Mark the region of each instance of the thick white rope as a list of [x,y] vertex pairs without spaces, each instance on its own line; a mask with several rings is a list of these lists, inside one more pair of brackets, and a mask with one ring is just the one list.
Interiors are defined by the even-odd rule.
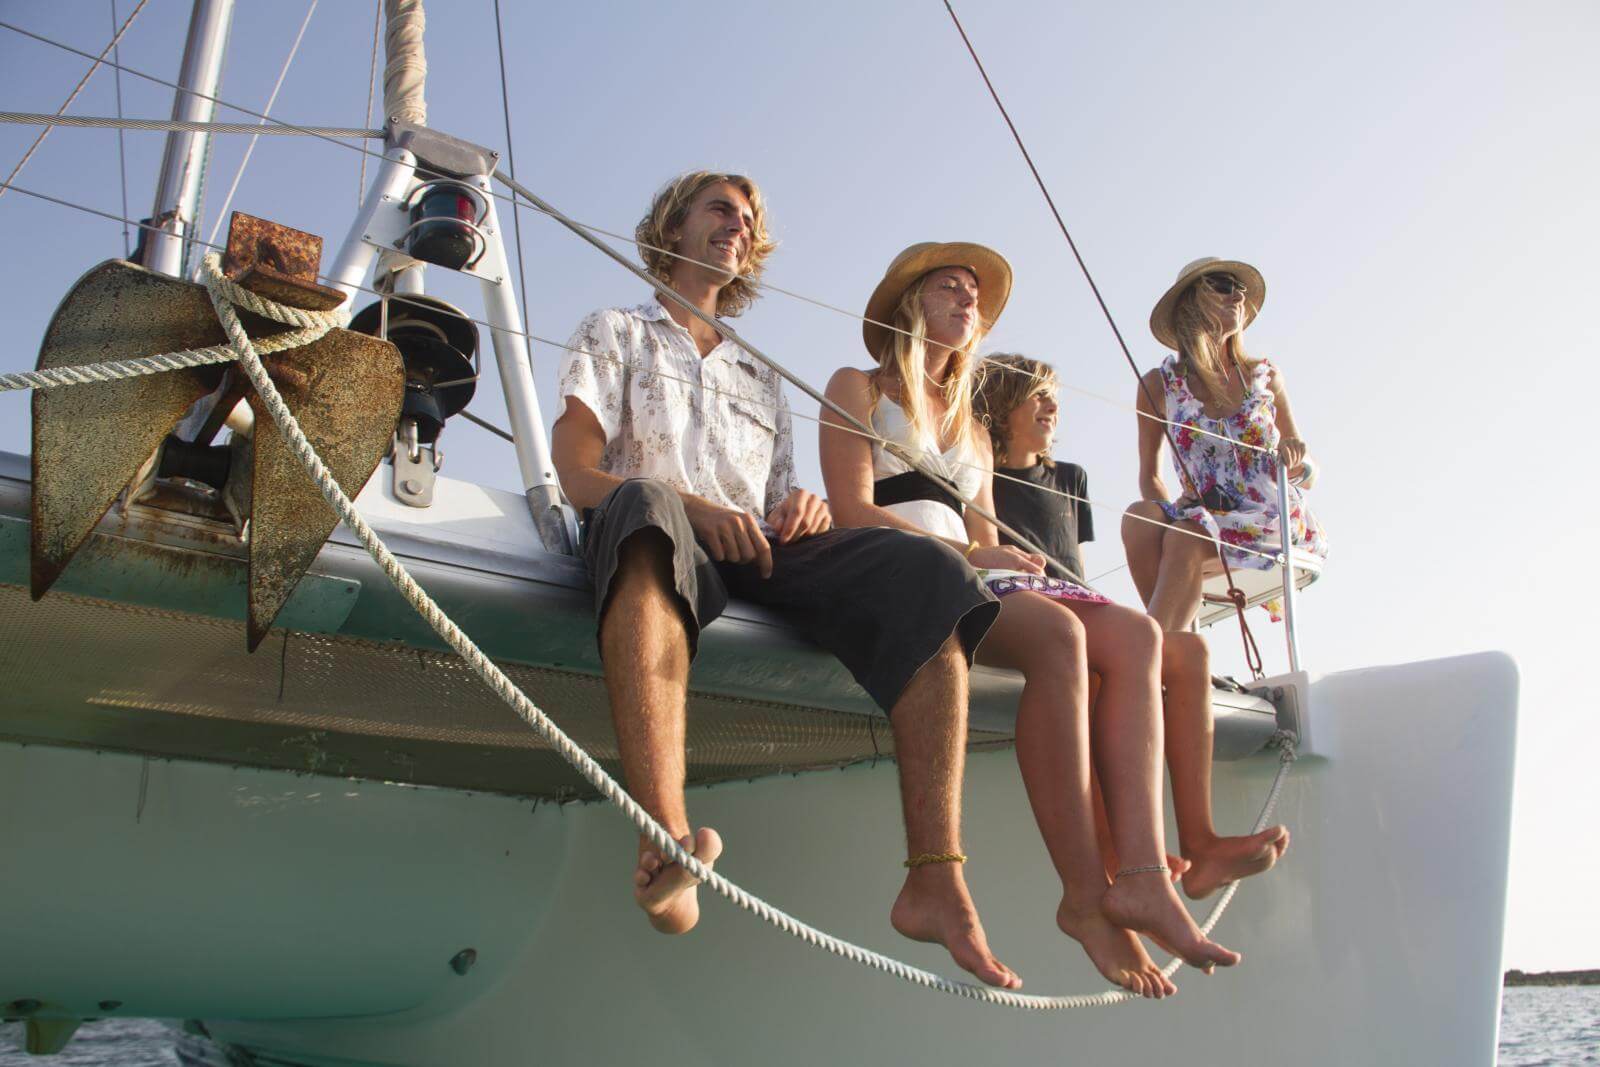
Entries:
[[[234,311],[232,297],[240,292],[251,298],[240,305],[281,322],[299,326],[302,312],[274,305],[238,288],[221,275],[220,257],[214,253],[204,258],[203,275],[214,307],[244,369],[298,460],[319,486],[320,491],[388,577],[432,628],[473,668],[474,672],[600,793],[623,812],[634,825],[661,852],[729,901],[809,944],[924,987],[983,1002],[1031,1010],[1051,1010],[1115,1004],[1136,998],[1132,993],[1117,989],[1090,995],[1060,996],[1024,995],[942,977],[820,931],[761,900],[699,862],[513,683],[426,594],[368,525],[318,457],[268,375],[253,344]],[[1280,767],[1256,827],[1265,826],[1276,803],[1294,750],[1286,745]],[[1230,886],[1201,928],[1210,931],[1231,899],[1235,886]],[[1183,962],[1174,958],[1162,971],[1170,976]]]
[[[23,372],[0,374],[0,392],[28,389],[44,389],[117,380],[237,360],[237,354],[230,345],[225,344],[150,356]],[[320,339],[332,326],[324,326],[287,332],[257,341],[258,352],[269,354],[306,345]]]

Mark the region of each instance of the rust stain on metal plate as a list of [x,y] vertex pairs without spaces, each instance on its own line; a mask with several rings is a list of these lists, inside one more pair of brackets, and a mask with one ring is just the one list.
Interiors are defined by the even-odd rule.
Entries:
[[231,220],[228,243],[223,258],[223,272],[243,287],[264,297],[294,307],[311,310],[330,310],[344,301],[344,294],[339,290],[318,284],[316,280],[322,254],[322,239],[318,236],[240,212],[234,212]]

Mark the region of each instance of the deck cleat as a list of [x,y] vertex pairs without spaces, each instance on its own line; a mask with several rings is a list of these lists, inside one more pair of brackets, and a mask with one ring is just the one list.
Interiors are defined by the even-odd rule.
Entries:
[[[31,593],[35,601],[44,595],[119,496],[131,501],[165,482],[208,496],[248,535],[249,580],[248,647],[253,651],[338,522],[236,367],[222,364],[33,393]],[[263,363],[314,448],[347,494],[355,495],[390,449],[405,391],[405,370],[395,345],[351,330],[333,329],[312,344],[262,356]],[[112,260],[92,268],[63,299],[46,332],[37,365],[42,369],[137,357],[227,343],[204,286],[168,277],[126,261]],[[328,310],[341,304],[344,294],[316,283],[320,238],[235,212],[223,271],[239,285],[276,302],[308,310]],[[252,338],[262,339],[293,329],[239,309],[239,318]],[[234,440],[214,447],[210,441],[225,424],[234,429]]]

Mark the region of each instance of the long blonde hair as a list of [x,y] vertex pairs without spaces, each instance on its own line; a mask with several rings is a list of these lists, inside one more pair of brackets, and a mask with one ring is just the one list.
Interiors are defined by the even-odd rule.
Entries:
[[1251,373],[1259,361],[1248,356],[1243,345],[1243,330],[1230,334],[1220,345],[1213,339],[1223,326],[1221,317],[1203,306],[1200,293],[1205,281],[1197,280],[1178,299],[1173,312],[1173,328],[1176,335],[1181,362],[1186,369],[1192,369],[1205,387],[1207,394],[1214,400],[1226,395],[1227,369],[1230,363],[1238,370],[1244,387],[1248,390]]
[[879,368],[871,377],[872,409],[886,393],[884,386],[891,383],[912,432],[915,436],[932,435],[936,447],[948,437],[964,450],[970,450],[975,442],[977,422],[973,414],[973,401],[975,352],[986,333],[986,325],[979,316],[972,336],[962,348],[952,350],[940,390],[948,406],[936,429],[932,425],[923,383],[927,377],[926,362],[928,347],[921,297],[932,270],[909,285],[900,298],[889,323],[896,329],[878,356]]

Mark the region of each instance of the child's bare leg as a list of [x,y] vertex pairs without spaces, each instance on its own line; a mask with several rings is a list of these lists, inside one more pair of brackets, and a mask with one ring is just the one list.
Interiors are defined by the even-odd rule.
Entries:
[[1214,731],[1211,704],[1211,680],[1208,647],[1203,636],[1187,632],[1173,632],[1164,636],[1161,677],[1165,688],[1164,712],[1167,760],[1171,774],[1180,848],[1192,865],[1182,878],[1186,894],[1197,899],[1209,895],[1229,882],[1270,869],[1288,846],[1290,832],[1279,824],[1254,835],[1219,837],[1214,826],[1211,798]]

